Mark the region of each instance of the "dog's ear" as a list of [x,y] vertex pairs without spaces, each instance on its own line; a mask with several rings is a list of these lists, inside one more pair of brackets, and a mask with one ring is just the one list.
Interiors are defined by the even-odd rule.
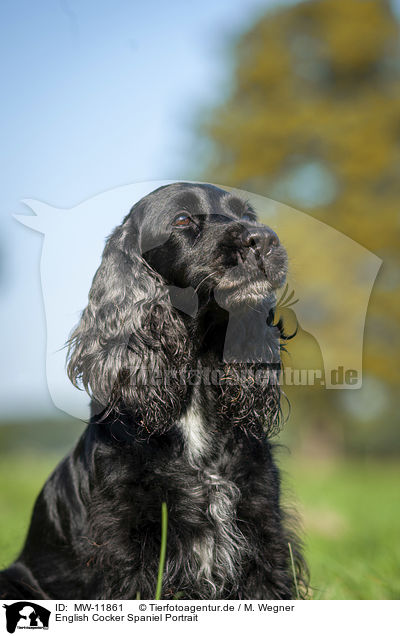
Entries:
[[184,371],[190,361],[190,345],[187,330],[177,310],[172,306],[167,288],[158,274],[151,269],[140,253],[138,236],[132,219],[133,209],[122,225],[118,227],[107,241],[100,266],[95,275],[89,295],[89,302],[69,341],[68,362],[68,374],[73,384],[79,388],[83,386],[92,398],[96,415],[106,415],[115,410],[128,410],[142,426],[150,432],[178,417],[186,394]]

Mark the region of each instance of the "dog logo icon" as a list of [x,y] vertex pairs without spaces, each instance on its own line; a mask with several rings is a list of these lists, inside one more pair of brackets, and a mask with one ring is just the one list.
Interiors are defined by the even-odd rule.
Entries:
[[5,603],[3,606],[6,612],[6,625],[8,633],[13,634],[16,629],[48,629],[49,621],[51,612],[47,609],[37,604],[30,602],[23,601],[7,605]]
[[[382,260],[342,233],[307,214],[278,202],[246,191],[228,189],[232,194],[247,202],[258,211],[262,224],[274,229],[283,239],[290,261],[286,292],[270,293],[264,304],[242,317],[239,304],[235,309],[229,303],[230,291],[217,286],[214,298],[221,309],[228,311],[230,318],[224,345],[223,357],[226,362],[247,364],[251,362],[278,365],[280,354],[273,310],[277,301],[276,323],[282,318],[287,335],[297,333],[296,338],[287,343],[286,367],[302,370],[289,384],[307,384],[310,378],[321,378],[326,389],[356,389],[362,386],[362,357],[365,319],[372,289]],[[47,354],[46,367],[48,387],[55,407],[85,422],[90,417],[89,402],[86,391],[77,391],[65,373],[66,342],[78,322],[87,303],[93,277],[101,262],[105,239],[121,222],[133,205],[162,186],[173,186],[173,181],[155,181],[127,185],[100,194],[69,209],[56,208],[38,200],[26,199],[22,202],[36,215],[14,215],[18,222],[45,235],[41,261],[41,278],[47,328]],[[250,271],[263,273],[260,246],[269,254],[266,244],[268,232],[253,236],[251,246],[230,269],[230,278],[248,280]],[[173,308],[192,317],[198,313],[198,288],[165,285],[165,289]],[[145,253],[160,248],[168,239],[171,229],[158,230],[154,237],[140,245],[139,261]],[[73,244],[73,260],[70,252]]]

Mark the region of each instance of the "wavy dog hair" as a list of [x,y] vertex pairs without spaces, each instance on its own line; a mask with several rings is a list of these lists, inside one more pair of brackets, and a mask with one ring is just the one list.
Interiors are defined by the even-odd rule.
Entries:
[[[177,310],[172,306],[168,288],[162,278],[143,258],[140,245],[140,220],[149,201],[142,200],[133,207],[122,223],[108,239],[103,254],[101,264],[96,273],[90,290],[88,304],[69,341],[68,376],[77,388],[83,386],[92,398],[92,412],[98,418],[106,416],[111,412],[118,413],[122,408],[129,409],[145,430],[154,432],[161,429],[179,416],[187,393],[184,383],[174,379],[173,369],[182,371],[188,366],[191,356],[191,344],[186,327]],[[151,374],[157,374],[158,383],[149,382]]]
[[164,599],[287,599],[307,594],[307,570],[292,519],[281,503],[280,477],[270,439],[280,424],[280,344],[285,337],[280,323],[275,323],[276,290],[285,282],[287,254],[274,231],[259,222],[250,204],[213,185],[179,183],[160,188],[139,201],[106,241],[101,264],[93,279],[86,308],[69,341],[68,374],[74,385],[87,391],[91,397],[91,420],[76,446],[49,478],[36,502],[26,542],[18,559],[0,575],[0,598],[109,599],[154,598],[159,561],[161,504],[166,503],[168,512],[168,542],[161,592]]

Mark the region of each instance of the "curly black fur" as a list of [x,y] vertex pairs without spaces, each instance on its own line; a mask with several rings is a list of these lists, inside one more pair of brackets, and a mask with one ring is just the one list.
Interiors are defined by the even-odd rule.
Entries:
[[288,544],[293,548],[297,581],[304,591],[305,570],[297,537],[291,532],[280,502],[280,480],[269,439],[278,428],[280,419],[279,360],[280,325],[273,324],[275,290],[283,283],[286,272],[286,253],[273,231],[258,223],[251,207],[231,194],[210,185],[175,184],[157,190],[138,202],[107,242],[101,264],[93,280],[88,305],[70,340],[68,373],[75,386],[83,386],[92,398],[92,420],[71,454],[56,468],[37,499],[26,543],[18,560],[0,575],[0,597],[15,599],[121,599],[154,597],[159,556],[161,503],[167,503],[169,521],[166,564],[163,580],[163,598],[211,599],[293,599],[295,589]]

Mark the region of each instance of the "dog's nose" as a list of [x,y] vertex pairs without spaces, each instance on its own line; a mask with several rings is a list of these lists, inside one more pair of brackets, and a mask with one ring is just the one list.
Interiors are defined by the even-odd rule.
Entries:
[[247,248],[254,248],[258,249],[262,251],[268,251],[273,247],[277,247],[280,243],[277,235],[272,229],[267,227],[261,228],[253,228],[247,229],[243,236],[243,246]]

